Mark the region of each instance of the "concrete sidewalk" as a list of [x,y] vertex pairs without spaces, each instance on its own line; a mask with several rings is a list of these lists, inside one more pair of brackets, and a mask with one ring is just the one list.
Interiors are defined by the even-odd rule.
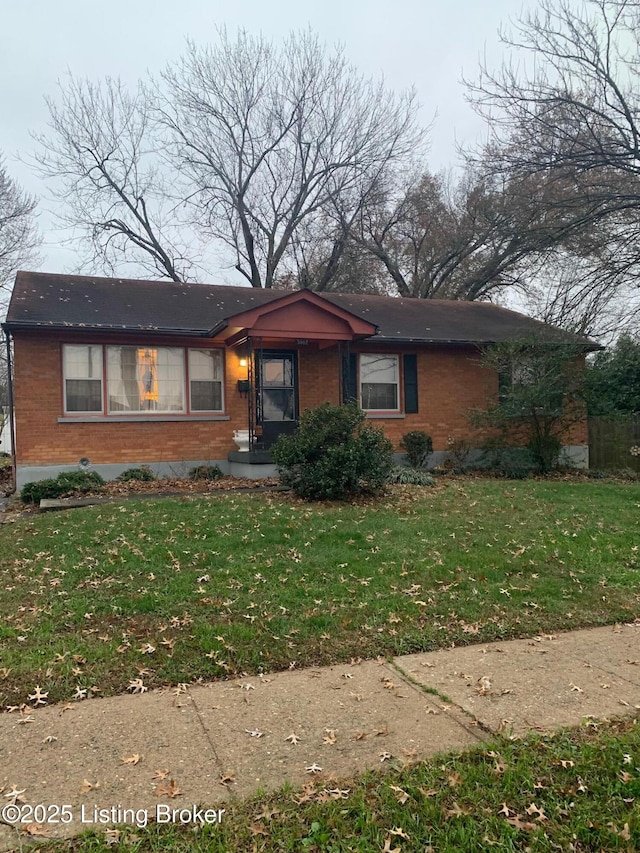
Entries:
[[[194,686],[45,707],[0,716],[0,801],[12,804],[11,791],[21,791],[16,805],[47,805],[49,818],[57,813],[53,806],[68,806],[63,815],[69,823],[47,824],[49,837],[71,835],[88,828],[100,828],[111,815],[119,822],[134,823],[138,819],[122,810],[147,811],[150,817],[200,805],[224,809],[226,801],[291,784],[297,787],[312,778],[346,779],[367,769],[402,765],[440,752],[465,749],[499,732],[517,734],[578,724],[586,717],[606,718],[636,713],[640,707],[640,623],[520,640],[485,644],[396,658],[392,662],[368,661]],[[18,848],[16,830],[0,823],[0,851]]]

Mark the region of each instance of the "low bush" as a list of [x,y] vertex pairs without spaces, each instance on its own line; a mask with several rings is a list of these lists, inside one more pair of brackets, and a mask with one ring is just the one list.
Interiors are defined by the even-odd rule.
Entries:
[[415,430],[404,434],[400,442],[400,447],[406,451],[405,457],[411,468],[418,469],[426,467],[427,461],[433,450],[432,437],[422,430]]
[[189,478],[192,480],[216,480],[222,477],[223,473],[218,465],[201,465],[193,467],[189,472]]
[[520,480],[525,479],[539,472],[539,465],[534,455],[530,449],[525,447],[493,447],[485,451],[477,467],[490,472],[497,476],[509,479]]
[[388,481],[393,465],[392,460],[393,446],[381,430],[366,423],[364,414],[356,404],[336,405],[325,403],[319,407],[302,413],[297,431],[292,436],[281,436],[271,450],[272,459],[279,469],[282,483],[291,487],[301,497],[310,500],[344,500],[360,494],[380,492]]
[[89,471],[73,471],[60,473],[56,478],[46,479],[25,484],[21,491],[21,500],[26,503],[38,503],[44,499],[54,499],[76,494],[84,494],[101,490],[105,481],[97,472]]
[[455,473],[462,473],[468,465],[468,460],[472,449],[471,444],[468,440],[461,438],[457,438],[450,436],[447,440],[447,455],[444,463],[444,467]]
[[435,482],[434,477],[429,473],[423,470],[401,466],[395,466],[391,472],[389,480],[390,483],[423,486],[432,486]]
[[122,482],[137,481],[150,482],[156,480],[156,476],[150,467],[146,465],[138,467],[134,467],[127,469],[120,474],[116,479]]

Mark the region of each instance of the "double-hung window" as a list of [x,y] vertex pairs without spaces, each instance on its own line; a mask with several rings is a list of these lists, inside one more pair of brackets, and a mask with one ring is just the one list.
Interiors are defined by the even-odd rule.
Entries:
[[221,350],[192,349],[161,346],[111,346],[64,344],[63,351],[64,412],[68,414],[90,414],[119,416],[153,414],[223,413],[224,405],[224,358]]
[[399,359],[397,355],[375,354],[360,354],[360,396],[362,409],[366,411],[399,411]]
[[189,349],[188,354],[189,364],[190,406],[192,411],[213,412],[223,410],[223,365],[222,352],[218,350],[211,350]]
[[63,352],[64,390],[64,400],[65,412],[72,413],[101,413],[103,409],[103,359],[101,346],[87,345],[65,345]]

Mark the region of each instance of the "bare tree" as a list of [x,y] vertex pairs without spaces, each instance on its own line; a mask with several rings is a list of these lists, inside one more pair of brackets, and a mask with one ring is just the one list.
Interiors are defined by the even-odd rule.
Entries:
[[253,287],[273,287],[277,275],[287,274],[292,249],[305,223],[339,208],[348,222],[373,184],[392,167],[416,153],[426,136],[416,122],[417,105],[413,91],[396,97],[380,82],[364,79],[347,62],[340,48],[329,53],[312,33],[293,34],[280,46],[241,31],[233,40],[223,29],[215,46],[201,49],[190,43],[184,59],[167,69],[155,89],[156,118],[167,135],[167,156],[184,178],[183,197],[188,198],[201,229],[233,250],[236,268]]
[[[19,186],[8,174],[2,158],[0,158],[0,318],[4,317],[6,301],[12,287],[15,274],[20,268],[33,263],[37,260],[37,250],[41,240],[35,222],[36,199],[22,190]],[[3,334],[0,338],[0,436],[5,426],[5,409],[8,405],[8,362],[6,341]]]
[[0,308],[1,310],[3,290],[7,294],[12,286],[15,273],[19,268],[35,261],[40,240],[35,221],[36,199],[24,192],[8,174],[2,158],[0,156]]
[[539,9],[525,15],[510,29],[501,31],[502,42],[516,54],[496,72],[483,65],[478,82],[468,83],[470,101],[488,123],[490,140],[479,156],[487,173],[515,183],[537,181],[551,189],[540,202],[559,224],[554,261],[573,258],[573,274],[556,277],[556,286],[540,296],[554,320],[593,331],[612,297],[622,301],[636,284],[640,260],[640,243],[637,239],[640,209],[640,4],[635,0],[586,0],[580,4],[563,0],[542,0]]
[[485,175],[475,166],[454,180],[451,174],[425,174],[409,182],[404,192],[398,194],[393,187],[363,211],[355,238],[382,262],[401,296],[473,300],[490,298],[508,288],[526,289],[530,278],[553,246],[566,237],[564,216],[558,216],[548,197],[556,191],[552,186],[538,179],[504,180],[499,176]]
[[174,202],[169,188],[172,181],[158,155],[150,113],[148,94],[141,85],[132,96],[119,80],[107,78],[102,84],[70,78],[66,86],[60,86],[61,101],[47,100],[49,111],[49,132],[36,135],[40,148],[36,158],[41,175],[52,180],[53,191],[65,203],[57,216],[62,227],[72,229],[86,251],[81,266],[112,274],[135,261],[146,273],[181,281],[193,276],[198,254],[180,219],[181,206]]

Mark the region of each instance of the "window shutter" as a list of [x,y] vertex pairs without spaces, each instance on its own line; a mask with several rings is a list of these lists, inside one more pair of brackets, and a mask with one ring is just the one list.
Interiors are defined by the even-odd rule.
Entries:
[[404,387],[404,409],[406,414],[414,413],[418,413],[418,386],[417,363],[417,354],[403,354],[403,361]]
[[343,402],[348,403],[357,402],[358,399],[357,354],[352,353],[343,355]]

